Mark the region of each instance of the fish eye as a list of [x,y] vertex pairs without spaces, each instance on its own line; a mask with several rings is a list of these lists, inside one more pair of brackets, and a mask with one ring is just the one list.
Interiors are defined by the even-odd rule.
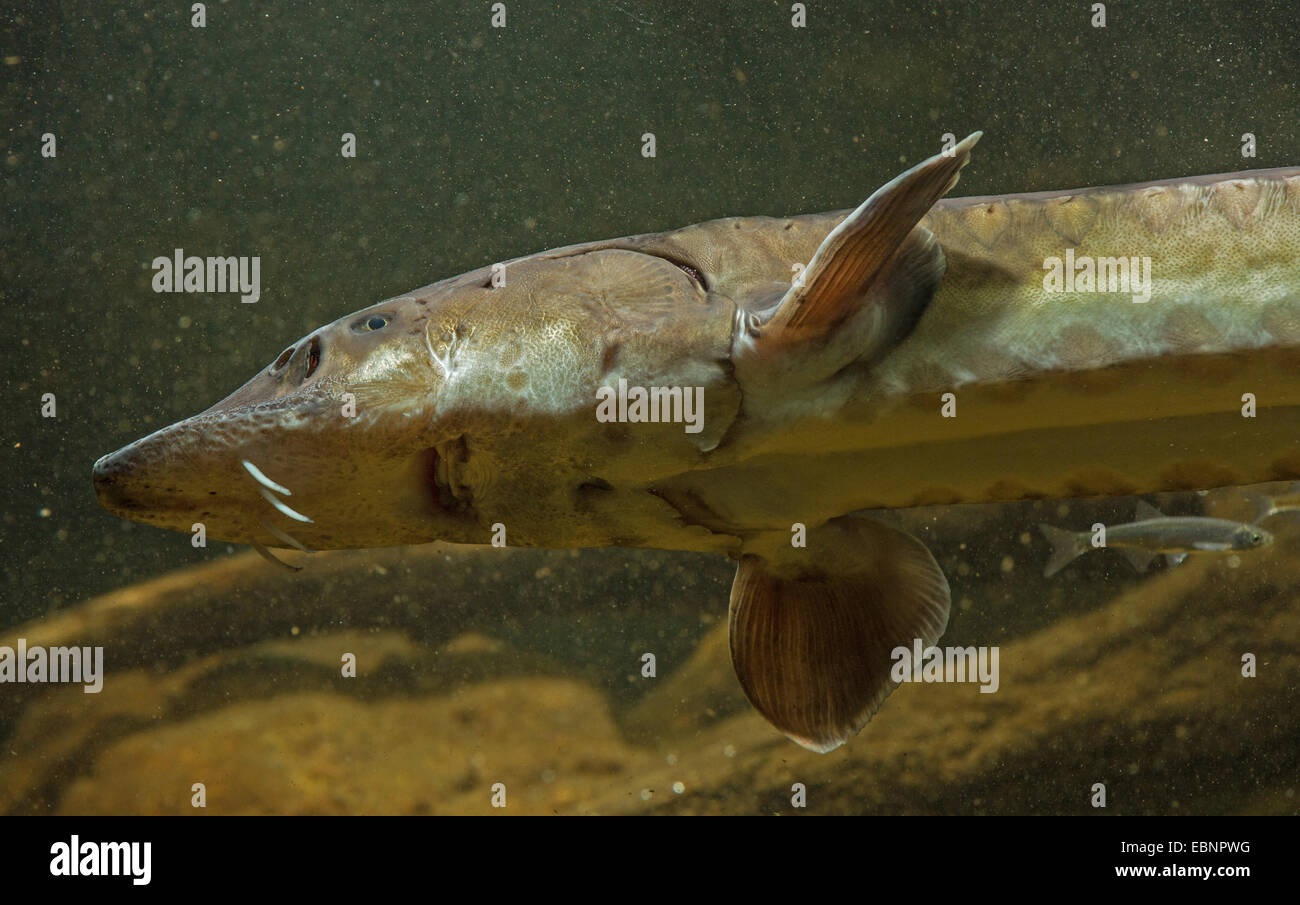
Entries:
[[372,314],[365,318],[354,326],[354,331],[359,332],[370,332],[379,330],[388,325],[389,319],[386,315]]

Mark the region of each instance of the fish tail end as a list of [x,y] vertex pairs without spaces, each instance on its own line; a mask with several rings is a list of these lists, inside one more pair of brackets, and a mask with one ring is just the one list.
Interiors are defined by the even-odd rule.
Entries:
[[1039,527],[1043,535],[1052,545],[1053,551],[1044,571],[1044,576],[1049,578],[1063,569],[1086,550],[1078,533],[1043,523]]

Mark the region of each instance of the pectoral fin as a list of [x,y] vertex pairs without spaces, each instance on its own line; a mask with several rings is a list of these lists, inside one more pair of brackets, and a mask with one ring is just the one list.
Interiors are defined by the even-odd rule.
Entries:
[[733,665],[747,698],[765,718],[800,745],[822,753],[835,749],[861,729],[897,684],[890,677],[894,648],[911,648],[917,638],[930,647],[946,629],[950,603],[949,585],[929,551],[916,538],[870,519],[848,516],[833,520],[808,532],[806,548],[790,547],[789,535],[768,536],[746,545],[732,588],[730,611],[730,642]]
[[934,236],[918,223],[935,203],[957,183],[959,170],[969,162],[970,152],[982,133],[976,132],[948,151],[922,162],[882,187],[827,235],[812,258],[778,303],[765,311],[749,311],[736,365],[744,371],[751,361],[809,383],[836,372],[857,358],[872,358],[879,351],[892,348],[910,332],[941,282],[947,262]]

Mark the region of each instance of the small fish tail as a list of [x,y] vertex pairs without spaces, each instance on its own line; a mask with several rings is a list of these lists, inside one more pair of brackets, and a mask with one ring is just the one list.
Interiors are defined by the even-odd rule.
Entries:
[[1043,535],[1054,547],[1044,572],[1044,577],[1052,577],[1088,549],[1083,541],[1084,535],[1044,523],[1039,526]]

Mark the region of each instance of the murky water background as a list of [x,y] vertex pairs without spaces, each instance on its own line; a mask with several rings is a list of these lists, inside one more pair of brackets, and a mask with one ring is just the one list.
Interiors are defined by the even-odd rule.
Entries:
[[[1109,3],[1107,28],[1090,28],[1088,3],[811,3],[807,29],[791,29],[789,3],[620,3],[507,3],[508,28],[490,29],[487,4],[275,4],[209,3],[207,28],[192,29],[186,4],[8,3],[0,29],[4,214],[0,288],[8,317],[0,359],[8,392],[0,634],[105,644],[112,674],[102,696],[0,688],[0,737],[14,754],[0,767],[1,811],[189,811],[189,783],[208,780],[216,811],[481,811],[494,776],[509,774],[521,810],[787,811],[791,782],[816,785],[811,811],[1084,812],[1091,781],[1111,783],[1113,813],[1295,812],[1297,535],[1281,527],[1276,548],[1235,568],[1222,561],[1141,579],[1117,555],[1091,555],[1050,582],[1040,578],[1047,551],[1036,522],[1127,521],[1132,500],[939,511],[906,517],[931,545],[954,586],[948,644],[1007,645],[1026,672],[1001,695],[904,687],[846,750],[820,759],[791,746],[746,708],[718,642],[732,569],[723,559],[645,551],[511,552],[508,560],[427,549],[317,559],[296,579],[175,535],[112,518],[95,505],[89,467],[99,455],[216,402],[311,328],[387,296],[493,261],[572,242],[665,229],[723,215],[811,213],[851,206],[935,148],[942,133],[986,132],[957,194],[991,194],[1300,164],[1300,72],[1290,3]],[[261,255],[263,298],[253,306],[227,296],[153,294],[149,261],[179,246],[196,254]],[[334,679],[338,648],[367,650],[387,670],[360,688]],[[1241,649],[1268,660],[1255,685],[1226,687]],[[208,569],[91,604],[90,599],[197,562]],[[1204,498],[1163,499],[1168,512],[1199,512]],[[641,679],[639,656],[657,653],[661,678]],[[358,134],[359,157],[339,157],[339,135]],[[1258,157],[1241,159],[1242,133],[1258,136]],[[640,156],[642,133],[656,133],[658,157]],[[56,394],[57,418],[40,417],[41,394]],[[39,156],[45,132],[56,134],[58,157]]]

